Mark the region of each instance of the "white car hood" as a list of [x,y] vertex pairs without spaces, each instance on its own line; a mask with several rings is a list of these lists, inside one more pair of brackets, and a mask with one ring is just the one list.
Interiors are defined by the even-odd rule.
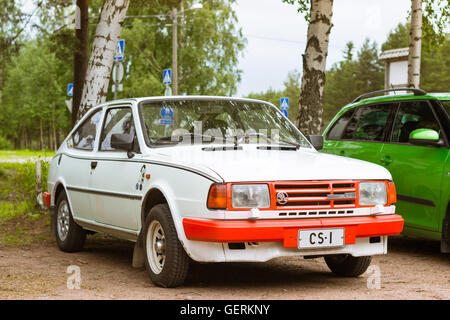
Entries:
[[201,171],[210,175],[215,173],[219,179],[228,182],[246,181],[250,182],[263,181],[314,180],[373,179],[392,180],[391,174],[384,167],[364,161],[321,153],[314,150],[301,148],[297,151],[285,150],[258,150],[255,145],[243,145],[243,150],[211,151],[203,151],[201,146],[195,145],[193,146],[181,146],[152,149],[151,153],[162,161]]

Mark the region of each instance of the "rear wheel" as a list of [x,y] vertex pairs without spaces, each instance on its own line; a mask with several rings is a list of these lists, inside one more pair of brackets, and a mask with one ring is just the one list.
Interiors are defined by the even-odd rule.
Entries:
[[186,279],[189,263],[189,258],[179,240],[177,234],[171,215],[169,208],[166,204],[159,204],[152,208],[145,221],[143,232],[143,240],[144,251],[146,255],[145,265],[151,279],[156,285],[164,287],[176,287],[182,285]]
[[340,276],[351,277],[357,277],[364,273],[370,265],[371,261],[371,256],[358,257],[354,257],[350,255],[344,254],[342,255],[333,255],[325,256],[325,262],[332,272]]
[[69,204],[69,202],[65,193],[61,193],[58,197],[56,205],[56,209],[57,211],[55,216],[56,222],[56,241],[59,247],[62,251],[69,252],[74,252],[82,250],[85,242],[86,234],[85,230],[75,223],[72,216]]

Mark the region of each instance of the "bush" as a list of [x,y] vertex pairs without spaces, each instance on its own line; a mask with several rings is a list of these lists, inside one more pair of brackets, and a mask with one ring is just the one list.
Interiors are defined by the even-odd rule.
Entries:
[[4,137],[0,135],[0,150],[9,150],[13,149],[13,144],[9,140]]

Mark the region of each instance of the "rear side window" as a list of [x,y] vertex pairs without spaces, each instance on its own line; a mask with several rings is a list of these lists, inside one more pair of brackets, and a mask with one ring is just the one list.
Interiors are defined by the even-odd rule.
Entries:
[[392,142],[404,143],[408,143],[411,132],[417,129],[431,129],[440,133],[440,127],[429,105],[426,101],[411,101],[409,102],[402,102],[398,111],[395,119],[392,137]]
[[328,141],[329,140],[339,140],[341,137],[346,127],[352,116],[355,111],[355,109],[351,109],[347,111],[334,123],[334,124],[332,128],[330,130],[327,136]]
[[443,100],[445,101],[441,101],[441,102],[449,117],[450,117],[450,100]]
[[93,150],[95,142],[96,133],[98,128],[102,113],[101,109],[94,113],[88,118],[84,121],[82,125],[79,126],[68,141],[68,147],[70,147],[85,150]]
[[371,141],[383,141],[385,131],[390,113],[393,107],[391,104],[382,104],[380,105],[374,105],[359,107],[356,111],[343,132],[342,139],[350,140]]

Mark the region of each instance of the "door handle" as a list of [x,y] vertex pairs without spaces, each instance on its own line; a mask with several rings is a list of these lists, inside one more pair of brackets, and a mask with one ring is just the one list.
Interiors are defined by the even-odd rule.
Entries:
[[390,156],[386,156],[384,157],[380,160],[381,164],[385,165],[386,166],[392,163],[392,160]]
[[98,162],[96,161],[92,161],[91,164],[91,169],[95,169],[97,166]]

